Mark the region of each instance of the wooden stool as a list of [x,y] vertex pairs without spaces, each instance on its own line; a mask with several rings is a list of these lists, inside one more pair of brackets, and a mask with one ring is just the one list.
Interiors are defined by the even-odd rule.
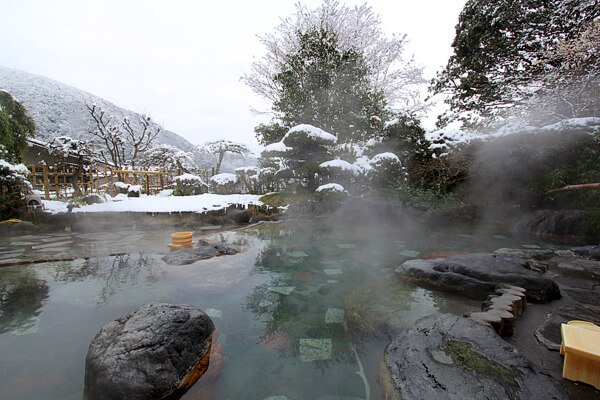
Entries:
[[567,324],[561,324],[562,343],[561,345],[560,354],[564,356],[563,371],[562,376],[567,379],[587,383],[600,390],[600,327],[592,323],[584,321],[572,321]]

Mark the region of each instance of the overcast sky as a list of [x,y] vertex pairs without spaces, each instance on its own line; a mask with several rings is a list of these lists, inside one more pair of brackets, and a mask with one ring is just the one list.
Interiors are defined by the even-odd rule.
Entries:
[[[250,108],[264,108],[264,103],[238,79],[243,73],[248,72],[254,57],[259,59],[264,51],[256,36],[273,31],[280,18],[293,15],[295,0],[229,0],[214,1],[172,0],[2,0],[2,22],[0,26],[0,65],[46,76],[97,95],[127,109],[148,113],[158,122],[195,144],[218,138],[225,138],[257,147],[252,128],[262,119],[251,113]],[[372,0],[367,2],[381,16],[384,30],[390,34],[407,34],[411,42],[408,50],[419,64],[426,66],[428,79],[447,61],[458,15],[466,0]],[[305,0],[305,4],[317,7],[321,1]],[[361,4],[365,1],[349,1],[348,5]]]

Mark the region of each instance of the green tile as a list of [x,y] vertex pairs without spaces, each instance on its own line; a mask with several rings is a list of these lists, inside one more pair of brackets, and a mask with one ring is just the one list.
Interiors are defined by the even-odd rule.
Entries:
[[299,340],[300,348],[300,360],[306,362],[315,361],[330,360],[332,357],[332,339],[313,339],[308,338]]
[[330,324],[343,324],[344,322],[344,310],[337,308],[328,308],[325,314],[325,323]]

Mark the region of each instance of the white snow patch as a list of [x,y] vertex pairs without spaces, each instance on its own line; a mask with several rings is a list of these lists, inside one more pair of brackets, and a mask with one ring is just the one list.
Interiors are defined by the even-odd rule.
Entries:
[[237,183],[238,179],[236,175],[231,173],[220,173],[222,174],[218,174],[211,177],[210,180],[218,185],[234,184]]
[[264,147],[261,153],[272,153],[270,152],[277,153],[284,153],[292,149],[293,148],[286,146],[281,140],[280,142],[276,142],[268,145]]
[[324,162],[319,165],[320,168],[326,168],[339,169],[345,171],[354,171],[354,167],[348,162],[344,160],[342,160],[338,158],[339,159],[336,159]]
[[371,164],[377,164],[381,163],[385,161],[392,162],[400,162],[398,156],[393,153],[389,152],[386,152],[375,155],[370,161]]
[[[120,196],[121,201],[114,201],[119,199],[118,195],[111,201],[99,204],[86,205],[72,210],[73,213],[99,212],[161,212],[165,213],[174,212],[194,212],[201,213],[207,211],[223,209],[233,204],[250,205],[248,204],[263,205],[258,199],[262,196],[257,195],[241,194],[226,195],[210,194],[203,194],[194,196],[174,196],[170,197],[154,196],[145,196],[137,198],[129,198],[124,195]],[[67,204],[59,201],[43,200],[45,211],[54,214],[63,213],[67,212]]]
[[196,182],[201,184],[205,184],[201,177],[199,176],[188,173],[187,173],[174,177],[175,182],[176,181],[185,182]]
[[343,186],[339,184],[335,183],[330,183],[319,186],[316,190],[316,192],[345,192],[345,190]]
[[286,138],[290,138],[298,134],[302,134],[306,135],[312,139],[319,140],[328,144],[333,144],[337,143],[337,137],[323,130],[312,125],[306,124],[301,124],[293,127],[288,131],[284,137],[281,142],[285,142]]

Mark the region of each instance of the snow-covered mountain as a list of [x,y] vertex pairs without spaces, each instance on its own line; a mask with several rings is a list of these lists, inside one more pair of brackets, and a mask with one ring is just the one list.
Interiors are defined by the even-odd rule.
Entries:
[[[85,107],[86,102],[97,105],[106,111],[107,115],[113,115],[117,120],[127,115],[132,122],[139,120],[140,114],[121,108],[110,102],[94,95],[54,80],[41,76],[14,69],[0,67],[0,88],[7,91],[26,108],[35,122],[38,130],[36,138],[45,141],[58,136],[69,136],[73,138],[83,138],[90,139],[89,133],[93,123],[88,112]],[[194,146],[176,133],[163,129],[158,139],[159,143],[169,144],[189,152]]]

